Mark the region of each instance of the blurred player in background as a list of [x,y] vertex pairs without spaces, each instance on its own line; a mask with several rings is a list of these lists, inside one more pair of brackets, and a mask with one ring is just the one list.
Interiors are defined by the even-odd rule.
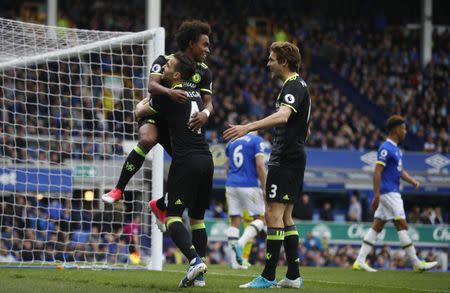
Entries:
[[402,198],[399,192],[401,178],[418,189],[420,185],[418,181],[409,175],[407,171],[403,169],[402,158],[402,153],[398,145],[406,137],[406,127],[404,118],[398,115],[393,115],[386,121],[386,128],[388,132],[388,137],[378,150],[377,160],[373,179],[374,197],[371,206],[375,211],[373,224],[365,236],[358,256],[353,265],[353,270],[364,270],[370,272],[378,271],[369,266],[366,262],[366,257],[376,242],[377,234],[381,232],[387,220],[388,221],[393,220],[397,230],[401,247],[403,248],[413,264],[414,271],[420,272],[431,269],[437,265],[437,262],[430,262],[420,261],[417,256],[415,248],[409,235]]
[[[232,248],[231,267],[235,269],[248,269],[244,262],[243,251],[246,244],[252,240],[264,227],[264,213],[265,209],[264,192],[266,177],[266,170],[264,160],[264,150],[263,139],[256,132],[252,132],[227,144],[226,149],[227,162],[226,167],[227,172],[226,195],[230,220],[230,226],[227,232],[229,246]],[[253,220],[245,229],[243,235],[239,238],[239,230],[242,218],[246,209]]]
[[[304,150],[304,145],[308,134],[311,109],[311,100],[306,83],[298,74],[301,61],[301,57],[298,47],[288,42],[276,42],[271,45],[268,66],[273,78],[281,78],[284,82],[282,88],[275,101],[276,112],[265,118],[248,124],[232,126],[224,132],[224,139],[236,139],[243,136],[252,131],[272,127],[276,127],[272,152],[270,158],[266,186],[266,198],[267,204],[265,216],[267,227],[266,254],[266,261],[263,273],[252,281],[240,287],[245,288],[271,288],[275,287],[300,288],[303,282],[299,270],[298,245],[298,233],[292,219],[292,212],[294,204],[301,193],[303,188],[303,180],[306,162],[306,156]],[[286,277],[277,284],[275,280],[276,269],[279,258],[280,248],[284,244],[288,266]]]
[[[250,267],[251,265],[249,261],[250,254],[251,254],[254,241],[254,238],[247,242],[243,249],[243,266]],[[243,217],[243,226],[244,230],[253,222],[254,218],[249,214],[248,210],[244,210]],[[266,230],[266,225],[265,228]]]

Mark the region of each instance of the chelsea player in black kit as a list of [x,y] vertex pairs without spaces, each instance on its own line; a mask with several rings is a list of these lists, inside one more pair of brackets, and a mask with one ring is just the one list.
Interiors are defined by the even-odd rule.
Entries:
[[[210,70],[204,62],[209,52],[209,37],[211,29],[208,23],[203,22],[196,20],[184,21],[177,30],[175,37],[179,50],[185,53],[196,60],[196,69],[192,76],[186,80],[199,91],[202,98],[204,107],[203,111],[193,113],[193,117],[189,122],[189,128],[195,130],[200,129],[207,121],[210,114],[213,110],[212,101],[212,75]],[[108,203],[113,203],[122,199],[125,188],[131,178],[141,167],[145,159],[146,154],[159,142],[170,155],[172,155],[172,149],[169,137],[167,122],[164,118],[157,114],[155,115],[149,112],[148,105],[148,98],[144,98],[136,107],[136,115],[139,120],[139,141],[136,147],[131,151],[123,165],[120,176],[115,188],[102,196],[102,200]],[[165,56],[161,55],[152,63],[149,80],[149,92],[154,98],[156,95],[163,96],[169,100],[180,103],[185,103],[188,98],[186,91],[180,88],[172,88],[164,84],[161,79],[163,72],[163,68],[172,55]],[[165,222],[165,207],[163,199],[157,201],[153,200],[150,202],[152,210],[155,214],[157,218],[158,227],[164,231],[164,225],[160,225]]]
[[214,167],[211,154],[202,129],[193,130],[189,128],[189,123],[192,118],[193,114],[203,110],[203,103],[200,92],[196,89],[196,85],[189,81],[190,77],[194,74],[195,66],[194,60],[185,53],[177,52],[164,66],[162,80],[171,85],[171,89],[181,89],[187,92],[187,101],[183,103],[178,103],[161,96],[153,97],[149,104],[151,110],[167,120],[173,153],[173,159],[170,167],[167,184],[167,192],[166,225],[169,233],[177,246],[191,263],[186,276],[181,280],[179,287],[185,287],[193,285],[197,279],[201,279],[207,268],[200,256],[205,256],[207,243],[206,232],[200,243],[197,236],[197,242],[193,245],[188,231],[182,221],[182,213],[187,207],[192,227],[204,228],[204,214],[209,205],[212,186]]
[[[243,288],[271,288],[275,287],[292,288],[300,288],[303,283],[299,270],[299,260],[297,251],[298,245],[298,233],[292,219],[292,212],[294,204],[303,189],[303,180],[306,162],[304,146],[309,130],[309,124],[311,109],[311,99],[305,82],[298,74],[301,58],[299,50],[295,45],[287,42],[276,42],[271,45],[268,66],[273,78],[280,78],[284,81],[283,86],[275,101],[276,112],[266,118],[244,125],[233,125],[223,133],[226,140],[235,139],[255,130],[274,127],[276,131],[273,142],[273,148],[270,158],[265,190],[267,206],[265,215],[267,224],[266,261],[264,270],[261,275],[250,282],[239,287]],[[284,245],[288,267],[286,277],[277,283],[274,278],[282,243]]]

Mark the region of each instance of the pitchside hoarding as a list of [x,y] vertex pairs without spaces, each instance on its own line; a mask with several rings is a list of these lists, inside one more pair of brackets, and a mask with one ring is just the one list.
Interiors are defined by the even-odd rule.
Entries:
[[[362,189],[371,190],[372,186],[372,173],[374,169],[377,154],[376,151],[321,150],[317,149],[307,149],[307,166],[305,174],[305,189],[333,189],[337,190],[352,189]],[[420,192],[425,192],[440,193],[444,195],[450,195],[450,156],[441,154],[428,154],[412,152],[403,152],[403,165],[408,172],[414,175],[422,184]],[[225,164],[227,159],[225,153],[226,144],[211,144],[210,148],[213,158],[215,167],[214,174],[214,188],[223,188],[226,181]],[[165,157],[166,171],[170,163],[170,158],[166,152]],[[412,186],[404,185],[401,190],[408,191],[413,191]],[[270,155],[270,150],[267,149],[266,162]]]
[[73,185],[72,170],[68,169],[35,168],[10,168],[0,167],[0,191],[23,192],[59,193],[68,193],[72,192]]
[[[296,222],[297,229],[299,232],[300,238],[304,240],[310,231],[313,235],[326,240],[330,243],[343,244],[360,244],[369,228],[371,227],[371,223],[357,223],[309,222]],[[409,228],[408,232],[415,245],[439,247],[449,247],[450,243],[450,225],[418,225],[408,224]],[[226,233],[229,223],[225,220],[205,220],[206,227],[209,239],[213,241],[227,241],[227,237]],[[377,243],[382,244],[398,244],[398,238],[397,231],[391,223],[387,223],[384,230],[378,236]]]

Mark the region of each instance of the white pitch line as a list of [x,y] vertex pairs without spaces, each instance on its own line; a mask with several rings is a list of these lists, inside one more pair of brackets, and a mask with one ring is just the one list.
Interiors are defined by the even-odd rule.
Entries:
[[[379,285],[371,285],[370,287],[380,288],[387,289],[403,289],[421,292],[450,292],[450,290],[428,289],[423,289],[404,287],[381,286]],[[304,279],[305,282],[311,282],[327,284],[342,285],[362,286],[359,284],[344,282],[329,281],[312,279]],[[238,274],[229,273],[225,274],[216,272],[207,272],[206,275],[230,276],[247,278],[249,277],[253,277],[256,275]],[[166,272],[181,273],[186,273],[186,271],[182,270],[162,270]]]

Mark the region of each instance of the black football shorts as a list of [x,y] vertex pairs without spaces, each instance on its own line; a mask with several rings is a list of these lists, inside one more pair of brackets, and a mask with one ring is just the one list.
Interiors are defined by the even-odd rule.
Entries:
[[194,154],[180,159],[174,159],[171,164],[168,176],[167,187],[168,198],[167,199],[167,217],[181,216],[185,208],[188,208],[189,216],[194,219],[203,219],[206,209],[209,207],[212,188],[214,168],[212,157],[211,155],[200,154],[198,155]]
[[303,184],[304,174],[305,168],[292,168],[277,166],[269,165],[268,173],[266,183],[266,198],[267,202],[277,202],[281,203],[292,204],[296,202],[303,190]]

